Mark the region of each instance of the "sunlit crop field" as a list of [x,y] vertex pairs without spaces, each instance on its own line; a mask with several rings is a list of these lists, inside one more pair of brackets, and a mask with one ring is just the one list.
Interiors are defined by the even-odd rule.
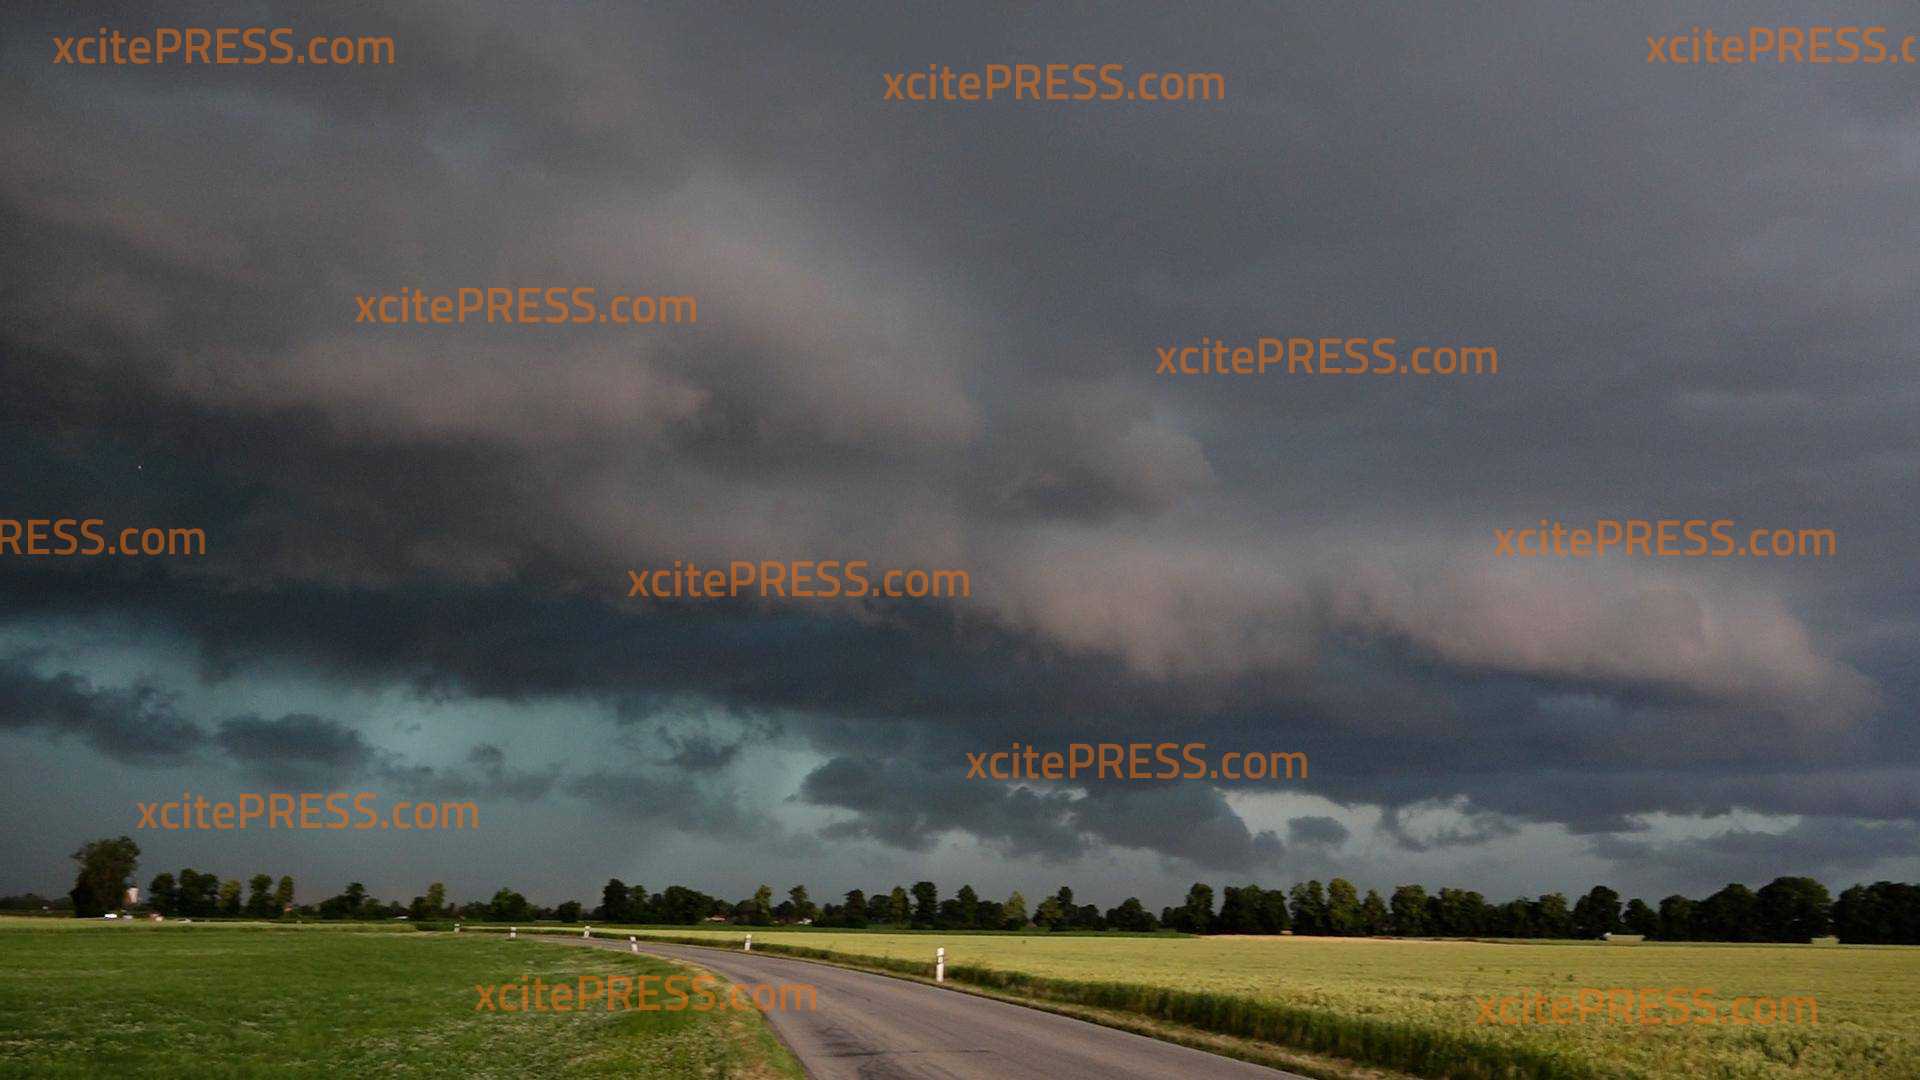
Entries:
[[[1920,1077],[1920,948],[1693,944],[1509,943],[1364,939],[1213,937],[1209,938],[855,933],[755,930],[755,943],[782,943],[852,954],[932,961],[935,946],[945,945],[949,964],[975,964],[1054,977],[1221,991],[1327,1009],[1345,1016],[1403,1020],[1562,1051],[1602,1075],[1690,1078]],[[1553,997],[1571,996],[1580,988],[1682,987],[1712,987],[1722,1023],[1642,1026],[1592,1017],[1583,1023],[1537,1026],[1480,1025],[1476,998],[1534,991]],[[1733,997],[1814,997],[1819,1023],[1734,1026],[1724,1014]],[[744,930],[656,930],[650,932],[738,941]]]

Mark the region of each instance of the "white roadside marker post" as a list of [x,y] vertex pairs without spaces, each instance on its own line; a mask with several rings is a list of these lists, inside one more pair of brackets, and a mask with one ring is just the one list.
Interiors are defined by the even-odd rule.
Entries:
[[460,934],[461,930],[461,925],[458,923],[456,923],[455,932]]
[[590,938],[591,934],[591,926],[588,926],[583,929],[583,938]]
[[517,938],[517,927],[511,927],[509,935],[510,939]]
[[946,951],[944,947],[939,947],[936,952],[936,983],[940,983],[944,981],[944,972],[946,961]]
[[752,935],[748,934],[745,939],[743,951],[751,952],[752,942]]
[[637,944],[637,937],[630,935],[629,939],[630,945],[630,952],[637,954],[638,953]]

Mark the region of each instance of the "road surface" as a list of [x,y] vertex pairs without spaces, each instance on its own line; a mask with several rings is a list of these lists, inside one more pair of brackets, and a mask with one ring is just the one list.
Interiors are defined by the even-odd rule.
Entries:
[[[770,955],[649,942],[643,937],[638,946],[645,953],[696,964],[738,983],[803,982],[817,987],[817,1009],[767,1012],[767,1019],[815,1080],[1112,1080],[1116,1078],[1219,1078],[1229,1080],[1305,1080],[1299,1076],[1047,1012],[905,980]],[[542,937],[533,940],[629,950],[625,940]]]

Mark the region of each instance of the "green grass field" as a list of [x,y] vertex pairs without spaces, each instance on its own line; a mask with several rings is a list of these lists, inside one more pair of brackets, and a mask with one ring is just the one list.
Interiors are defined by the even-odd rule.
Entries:
[[385,927],[199,923],[148,925],[62,919],[0,919],[0,1075],[44,1077],[113,1076],[445,1076],[618,1075],[679,1078],[793,1078],[802,1073],[755,1012],[476,1012],[475,984],[515,982],[536,975],[549,983],[589,975],[667,973],[678,969],[650,958],[543,943]]
[[[1206,991],[1303,1009],[1313,1014],[1403,1027],[1395,1038],[1418,1039],[1424,1033],[1454,1034],[1495,1052],[1511,1050],[1516,1063],[1545,1062],[1512,1075],[1786,1079],[1815,1077],[1920,1078],[1920,948],[1682,944],[1516,943],[1358,939],[1213,937],[1109,938],[1090,936],[857,933],[756,930],[755,945],[786,945],[930,963],[935,945],[946,946],[950,973],[971,966],[1080,982],[1115,982],[1186,991]],[[1593,1018],[1584,1023],[1527,1027],[1479,1024],[1475,996],[1516,995],[1529,989],[1552,996],[1570,995],[1579,987],[1673,987],[1711,987],[1723,1011],[1735,996],[1814,997],[1819,1024],[1731,1025],[1636,1026]],[[744,930],[653,929],[637,932],[738,941]]]

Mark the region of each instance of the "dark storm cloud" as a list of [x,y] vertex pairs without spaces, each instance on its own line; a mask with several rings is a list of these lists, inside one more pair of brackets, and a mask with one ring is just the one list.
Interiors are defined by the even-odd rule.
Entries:
[[1703,890],[1745,878],[1754,887],[1765,883],[1754,874],[1811,876],[1824,881],[1852,881],[1882,859],[1920,856],[1920,828],[1909,822],[1864,823],[1853,819],[1808,817],[1778,833],[1738,827],[1706,838],[1656,841],[1617,837],[1597,837],[1592,844],[1593,853],[1645,878],[1661,879]]
[[622,772],[599,770],[578,774],[565,781],[564,791],[590,808],[596,817],[615,824],[661,831],[671,830],[705,838],[737,842],[774,840],[795,850],[808,850],[813,842],[805,836],[791,834],[777,822],[766,821],[747,808],[733,789],[710,776],[684,776],[636,771]]
[[360,732],[336,720],[309,714],[288,714],[272,720],[251,716],[237,717],[220,721],[215,741],[236,761],[263,771],[285,769],[297,775],[309,769],[322,776],[345,777],[356,775],[374,759],[374,752]]
[[174,698],[145,684],[126,688],[96,688],[86,679],[68,672],[46,677],[36,674],[21,658],[0,658],[0,729],[40,729],[59,735],[77,735],[109,758],[130,763],[174,763],[189,758],[205,743],[205,735],[196,724],[177,715]]
[[802,780],[797,799],[814,805],[853,811],[856,817],[827,827],[822,834],[829,839],[860,837],[912,852],[927,852],[949,830],[961,830],[1015,856],[1032,856],[1051,861],[1076,857],[1086,850],[1086,839],[1074,822],[1076,800],[1068,793],[1038,791],[967,780],[959,770],[934,768],[907,758],[838,757],[816,768]]
[[678,738],[663,730],[660,734],[661,742],[674,752],[661,763],[697,773],[723,770],[737,758],[742,747],[740,743],[720,743],[707,733],[698,733]]
[[[50,66],[50,36],[153,22],[147,6],[11,5],[1,18],[0,223],[13,273],[0,299],[0,425],[10,466],[1,510],[205,527],[211,553],[195,561],[10,560],[0,570],[0,605],[15,630],[95,620],[183,644],[215,686],[290,667],[349,688],[400,686],[437,699],[641,701],[623,724],[682,707],[767,718],[829,759],[800,785],[804,801],[852,813],[829,834],[922,852],[953,831],[1032,858],[1069,859],[1110,844],[1237,870],[1284,857],[1207,785],[1036,792],[960,780],[964,751],[1019,740],[1201,739],[1220,749],[1308,751],[1315,773],[1297,790],[1385,813],[1386,834],[1415,853],[1498,841],[1537,821],[1595,835],[1637,829],[1641,814],[1749,810],[1906,822],[1920,818],[1911,507],[1920,454],[1913,427],[1915,122],[1900,81],[1832,68],[1663,69],[1643,63],[1643,36],[1694,24],[1656,5],[1156,10],[915,11],[682,4],[525,9],[432,3],[326,12],[269,3],[248,19],[318,33],[393,34],[401,62],[374,70]],[[425,790],[604,800],[645,822],[660,814],[621,776],[512,768],[496,746],[450,768],[395,756],[355,717],[234,718],[208,736],[156,692],[16,673],[0,684],[0,724],[77,735],[120,760],[176,760],[214,748],[251,767],[401,777]],[[1695,560],[1492,561],[1491,533],[1542,517],[1701,517],[1837,529],[1840,558],[1706,566]],[[1224,73],[1227,101],[1173,106],[911,105],[880,100],[882,71],[1032,58]],[[966,603],[625,602],[626,568],[829,556],[974,573]],[[1156,377],[1155,347],[1324,333],[1499,346],[1503,373],[1479,381]],[[355,294],[509,283],[697,294],[697,327],[357,327]],[[663,731],[650,755],[701,831],[747,832],[730,779],[772,730],[728,723]],[[1434,832],[1402,825],[1428,805],[1462,816]],[[210,4],[168,11],[171,22],[224,22]],[[1785,15],[1778,6],[1720,10],[1740,25]],[[1310,816],[1288,840],[1311,847],[1333,831]]]
[[1207,869],[1240,870],[1273,863],[1283,846],[1271,832],[1252,833],[1216,790],[1196,785],[1092,786],[1081,792],[965,780],[957,769],[933,770],[900,758],[840,757],[821,765],[803,779],[798,799],[816,805],[853,811],[858,816],[825,828],[826,838],[861,837],[913,852],[927,852],[949,830],[967,833],[1013,857],[1032,856],[1048,861],[1071,859],[1101,845],[1146,850]]
[[1324,816],[1305,816],[1288,819],[1288,842],[1298,845],[1322,845],[1335,846],[1344,842],[1349,836],[1349,830],[1336,819]]

